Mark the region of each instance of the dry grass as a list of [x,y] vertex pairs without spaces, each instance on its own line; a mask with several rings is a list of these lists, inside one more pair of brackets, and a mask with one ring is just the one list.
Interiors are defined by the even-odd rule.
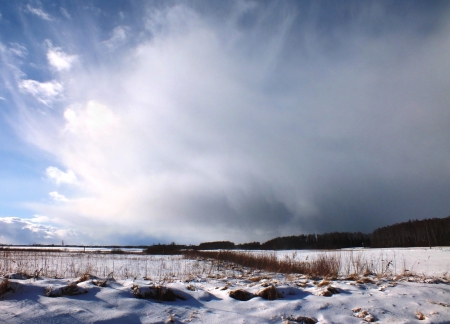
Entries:
[[364,277],[356,281],[359,283],[364,284],[373,284],[375,283],[372,279],[367,277]]
[[[156,284],[161,285],[178,280],[190,282],[200,278],[219,279],[230,278],[247,280],[253,283],[260,282],[265,279],[271,279],[274,273],[285,273],[284,281],[297,282],[301,278],[314,280],[318,282],[324,278],[328,281],[334,280],[339,277],[354,281],[366,278],[377,281],[375,277],[381,278],[394,277],[400,271],[415,280],[412,275],[413,266],[407,267],[404,259],[402,268],[400,258],[388,257],[382,254],[378,257],[367,256],[364,251],[324,252],[315,253],[304,258],[297,257],[295,252],[282,258],[278,252],[210,251],[187,251],[184,256],[160,256],[72,252],[59,252],[15,250],[0,250],[0,276],[7,276],[11,279],[24,279],[41,277],[52,278],[80,278],[77,282],[95,278],[114,278],[118,279],[139,278],[146,278]],[[404,275],[400,275],[394,280],[406,280]],[[105,285],[107,281],[103,281],[99,284]],[[449,276],[447,271],[444,275]],[[303,282],[298,285],[303,286]]]
[[367,311],[361,308],[362,307],[359,307],[352,309],[353,315],[355,317],[363,319],[366,322],[375,322],[376,320],[376,318]]
[[93,282],[92,283],[97,286],[100,287],[106,287],[108,282],[108,279],[102,280],[95,279],[91,281]]
[[3,279],[0,284],[0,296],[3,296],[6,292],[10,291],[9,282],[9,280],[7,279]]
[[353,273],[344,278],[345,280],[356,281],[359,279],[359,276],[356,274]]
[[318,322],[317,319],[311,317],[299,316],[293,317],[295,316],[290,315],[290,316],[286,318],[288,320],[284,323],[290,323],[290,321],[292,321],[296,323],[305,324],[314,324]]
[[246,267],[272,272],[289,274],[294,273],[307,274],[313,276],[326,276],[335,277],[339,274],[341,263],[339,254],[331,254],[323,253],[312,259],[307,261],[299,261],[292,258],[278,259],[276,252],[270,253],[256,254],[248,252],[222,251],[186,251],[184,255],[187,258],[204,258],[230,262]]
[[247,301],[254,297],[254,295],[244,290],[240,289],[232,291],[229,292],[229,296],[234,299],[241,301]]
[[373,275],[372,271],[368,268],[367,267],[363,274],[363,276],[366,276],[364,277],[368,276]]
[[331,283],[332,282],[325,280],[323,280],[317,284],[318,287],[327,286],[325,285],[330,285]]
[[24,250],[0,250],[0,276],[15,275],[9,279],[26,279],[35,277],[56,278],[80,278],[87,274],[99,278],[114,278],[118,279],[139,278],[147,278],[151,277],[153,281],[158,282],[165,280],[167,282],[174,279],[184,279],[191,275],[194,277],[200,273],[204,274],[206,270],[204,265],[200,263],[196,265],[192,262],[188,262],[180,256],[165,256],[118,254],[87,252],[63,252]]
[[140,299],[144,299],[148,298],[153,299],[160,301],[175,301],[178,299],[185,300],[185,298],[179,294],[175,293],[172,289],[161,286],[140,287],[134,284],[133,289],[133,293],[135,297]]
[[192,291],[196,291],[196,288],[192,285],[188,285],[187,284],[186,289]]
[[91,279],[91,276],[87,273],[83,274],[76,282],[77,283],[79,283],[87,281]]
[[264,299],[269,300],[273,300],[284,297],[278,291],[275,287],[276,286],[270,285],[272,286],[267,287],[257,293],[256,295]]
[[335,294],[339,294],[340,293],[338,289],[334,287],[330,286],[327,287],[322,289],[315,293],[315,295],[320,296],[330,297]]
[[416,313],[416,318],[420,320],[425,320],[426,318],[422,312],[418,311]]
[[450,307],[450,303],[436,302],[437,301],[428,300],[428,302],[431,302],[429,303],[439,305],[445,307]]
[[76,282],[72,282],[72,283],[66,286],[54,289],[50,286],[46,288],[45,295],[48,297],[56,297],[69,296],[73,296],[87,293],[88,292],[85,288],[78,287]]

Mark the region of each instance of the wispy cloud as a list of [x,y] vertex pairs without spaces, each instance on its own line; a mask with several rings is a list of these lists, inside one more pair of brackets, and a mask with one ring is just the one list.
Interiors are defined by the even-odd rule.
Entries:
[[53,103],[59,96],[62,92],[63,88],[62,84],[58,82],[53,80],[48,82],[41,82],[34,80],[22,80],[19,85],[20,89],[25,92],[33,96],[37,100],[45,105],[49,105]]
[[28,12],[33,14],[39,17],[44,20],[50,21],[54,19],[50,16],[50,15],[40,8],[33,7],[32,5],[28,4],[27,4],[26,8]]
[[125,26],[118,26],[113,29],[111,36],[108,40],[104,41],[104,43],[108,48],[113,49],[124,44],[126,41],[129,30],[129,28]]
[[68,19],[71,19],[71,15],[69,13],[65,8],[61,7],[60,10],[61,14]]
[[9,47],[9,51],[13,53],[15,55],[20,58],[24,58],[28,55],[28,51],[25,46],[17,43],[11,43]]

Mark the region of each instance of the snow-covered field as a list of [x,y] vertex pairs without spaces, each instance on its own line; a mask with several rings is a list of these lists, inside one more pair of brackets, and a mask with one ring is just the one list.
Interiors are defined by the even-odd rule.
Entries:
[[[309,261],[321,253],[341,255],[340,279],[336,280],[324,280],[297,274],[280,274],[245,268],[223,262],[208,260],[189,260],[179,256],[157,256],[69,252],[63,253],[52,252],[0,251],[0,273],[10,277],[2,280],[0,291],[8,289],[0,301],[0,322],[6,323],[225,323],[358,323],[369,321],[384,323],[450,323],[450,247],[395,249],[370,249],[331,251],[277,251],[277,257]],[[257,295],[261,290],[274,286],[281,298],[267,300]],[[234,300],[229,293],[242,289],[252,298],[247,301]],[[359,267],[369,267],[372,274],[351,276]],[[17,273],[35,274],[36,278],[28,278]],[[175,301],[161,301],[168,296]],[[273,252],[253,251],[257,254]],[[84,273],[91,274],[81,279]],[[165,287],[159,290],[153,287]],[[157,299],[136,297],[152,297]]]

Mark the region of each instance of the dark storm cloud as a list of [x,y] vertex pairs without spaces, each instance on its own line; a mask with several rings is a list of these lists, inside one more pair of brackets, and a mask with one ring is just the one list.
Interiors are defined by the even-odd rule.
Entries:
[[131,2],[129,6],[107,9],[93,2],[79,10],[61,5],[68,15],[42,7],[54,20],[45,23],[60,27],[63,33],[39,36],[48,40],[43,57],[52,51],[56,54],[50,80],[30,82],[31,76],[21,76],[16,96],[38,99],[35,89],[48,89],[43,114],[36,114],[23,105],[18,119],[24,138],[55,157],[55,170],[75,174],[76,188],[61,187],[52,197],[65,197],[56,204],[29,204],[38,212],[71,224],[82,232],[93,233],[93,228],[102,228],[102,239],[148,236],[155,240],[194,243],[204,240],[264,241],[275,236],[313,232],[356,231],[371,232],[375,227],[413,218],[446,216],[450,211],[450,141],[450,63],[449,10],[447,2],[385,1],[237,2],[163,2],[155,4]]

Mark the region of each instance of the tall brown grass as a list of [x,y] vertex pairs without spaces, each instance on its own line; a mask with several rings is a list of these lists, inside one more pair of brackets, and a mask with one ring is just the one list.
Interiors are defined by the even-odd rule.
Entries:
[[331,254],[323,253],[318,255],[307,261],[299,261],[294,258],[286,257],[282,259],[277,258],[277,252],[256,254],[249,252],[221,251],[191,251],[184,251],[184,256],[187,258],[199,257],[231,262],[239,265],[245,267],[279,273],[290,274],[295,273],[316,276],[324,276],[337,277],[341,267],[340,254]]

